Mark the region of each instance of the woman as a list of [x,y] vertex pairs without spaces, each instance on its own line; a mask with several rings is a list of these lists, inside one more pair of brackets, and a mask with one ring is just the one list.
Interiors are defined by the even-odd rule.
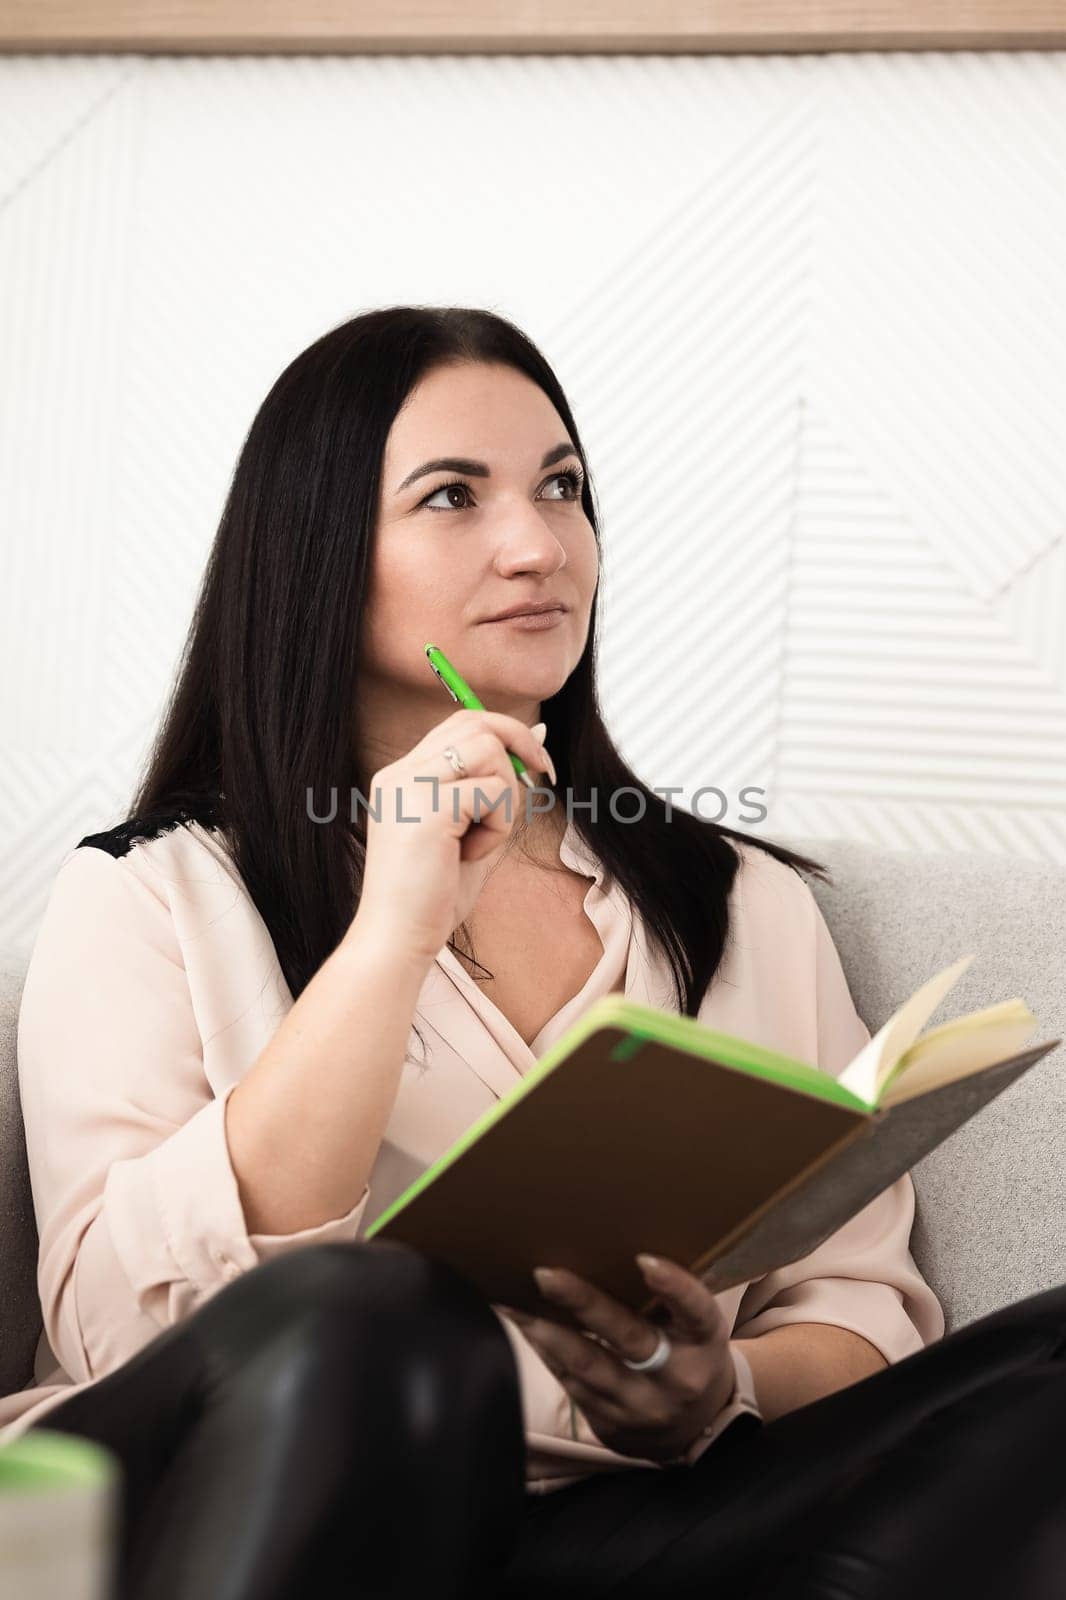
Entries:
[[[208,566],[178,684],[128,823],[84,839],[63,858],[30,964],[20,1015],[20,1083],[39,1234],[44,1331],[35,1387],[1,1403],[7,1436],[39,1424],[107,1442],[126,1466],[121,1594],[262,1600],[299,1594],[600,1595],[926,1593],[980,1574],[982,1594],[1041,1595],[1062,1536],[1038,1419],[1066,1418],[1064,1297],[1046,1294],[944,1340],[941,1309],[909,1254],[913,1186],[902,1178],[803,1261],[721,1294],[672,1261],[648,1269],[669,1316],[653,1325],[566,1272],[540,1284],[574,1309],[587,1333],[489,1306],[460,1278],[409,1249],[359,1240],[367,1225],[601,994],[617,988],[839,1072],[867,1039],[815,900],[795,869],[816,863],[670,808],[626,767],[598,713],[594,645],[600,547],[588,473],[566,397],[541,354],[506,320],[480,311],[398,307],[355,318],[314,343],[277,379],[246,439]],[[422,649],[441,645],[491,709],[445,715]],[[959,1526],[959,1505],[989,1494],[989,1438],[1026,1487],[976,1527]],[[507,752],[541,775],[543,811],[526,807]],[[637,826],[608,804],[623,787],[647,802]],[[557,605],[541,623],[496,619],[528,601]]]

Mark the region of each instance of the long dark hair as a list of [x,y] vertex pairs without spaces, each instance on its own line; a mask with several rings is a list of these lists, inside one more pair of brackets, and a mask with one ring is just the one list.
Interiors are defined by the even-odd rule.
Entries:
[[[534,381],[549,397],[582,457],[577,425],[555,373],[528,337],[504,317],[481,309],[398,306],[359,315],[319,337],[281,373],[258,410],[241,450],[205,571],[171,698],[131,806],[134,819],[179,815],[223,832],[229,852],[273,939],[294,999],[341,940],[359,904],[366,847],[366,818],[359,806],[354,822],[346,805],[328,825],[311,819],[307,798],[361,790],[355,763],[358,649],[385,445],[391,425],[415,383],[437,365],[468,361],[508,364]],[[561,690],[542,705],[562,796],[571,791],[574,826],[625,894],[667,957],[682,1013],[694,1016],[723,956],[728,930],[728,896],[740,861],[728,840],[743,839],[795,869],[826,876],[822,865],[773,842],[753,838],[674,807],[668,822],[666,803],[625,764],[602,719],[596,681],[597,609],[594,601],[585,651]],[[603,800],[624,787],[645,798],[640,821],[618,820]],[[590,474],[586,473],[581,501],[600,545]],[[638,800],[618,802],[625,818],[641,813]],[[597,794],[598,821],[581,805]]]

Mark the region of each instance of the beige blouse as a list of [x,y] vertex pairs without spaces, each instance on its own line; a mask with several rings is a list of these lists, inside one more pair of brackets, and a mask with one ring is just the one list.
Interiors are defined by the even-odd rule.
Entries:
[[[75,846],[61,861],[30,961],[20,1012],[18,1046],[20,1088],[40,1249],[38,1281],[44,1324],[31,1385],[0,1401],[0,1445],[39,1421],[68,1395],[106,1375],[244,1271],[273,1256],[317,1242],[359,1239],[376,1216],[498,1099],[601,994],[620,990],[636,1001],[677,1010],[668,966],[645,939],[643,925],[570,821],[559,858],[591,881],[583,904],[603,943],[602,960],[587,982],[528,1046],[445,945],[420,991],[415,1021],[431,1053],[427,1072],[414,1033],[386,1132],[364,1193],[347,1215],[284,1237],[247,1232],[224,1132],[225,1099],[260,1054],[293,1001],[266,927],[217,833],[193,823],[132,844]],[[806,882],[753,843],[742,843],[731,899],[727,952],[698,1012],[704,1023],[839,1073],[867,1040],[824,919]],[[915,1194],[904,1176],[809,1256],[717,1297],[734,1338],[748,1339],[790,1322],[822,1322],[854,1330],[894,1362],[943,1335],[943,1312],[908,1250]],[[522,1333],[501,1315],[517,1359],[527,1441],[527,1487],[542,1492],[596,1472],[647,1464],[604,1448]]]

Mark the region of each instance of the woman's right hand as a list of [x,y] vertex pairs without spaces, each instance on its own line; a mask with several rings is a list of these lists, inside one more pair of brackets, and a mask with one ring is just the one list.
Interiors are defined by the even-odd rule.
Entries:
[[[504,714],[462,708],[434,727],[405,755],[378,770],[370,780],[366,805],[381,814],[379,820],[367,809],[367,848],[361,896],[352,929],[370,929],[374,938],[391,938],[408,956],[431,962],[474,906],[489,871],[501,855],[528,793],[508,758],[512,750],[534,773],[546,772],[545,748],[522,721]],[[443,752],[450,745],[456,749],[467,771],[460,779]]]

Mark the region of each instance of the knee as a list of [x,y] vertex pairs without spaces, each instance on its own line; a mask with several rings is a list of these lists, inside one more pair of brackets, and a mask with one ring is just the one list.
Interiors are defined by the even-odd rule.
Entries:
[[[256,1267],[201,1310],[226,1312],[229,1321],[204,1334],[212,1348],[211,1370],[225,1382],[226,1373],[244,1391],[285,1393],[304,1417],[314,1417],[317,1435],[335,1429],[363,1450],[367,1436],[388,1440],[391,1453],[408,1449],[413,1461],[431,1443],[456,1470],[483,1471],[485,1461],[497,1462],[501,1481],[510,1485],[524,1456],[524,1421],[519,1374],[509,1337],[486,1299],[460,1275],[407,1246],[383,1242],[309,1246]],[[279,1385],[268,1382],[281,1369],[287,1378]]]
[[408,1246],[392,1241],[311,1245],[260,1265],[231,1284],[199,1312],[202,1319],[225,1315],[228,1335],[245,1347],[274,1339],[299,1325],[304,1341],[329,1343],[344,1350],[348,1364],[378,1371],[403,1357],[420,1365],[445,1366],[458,1378],[458,1368],[472,1369],[483,1392],[513,1388],[517,1396],[518,1376],[511,1343],[484,1295],[454,1270]]
[[393,1321],[430,1318],[444,1330],[453,1326],[469,1337],[498,1326],[497,1319],[481,1293],[455,1270],[407,1245],[391,1242],[372,1242],[316,1244],[271,1260],[247,1274],[247,1282],[263,1305],[272,1309],[314,1305],[342,1319],[350,1313],[385,1325]]

